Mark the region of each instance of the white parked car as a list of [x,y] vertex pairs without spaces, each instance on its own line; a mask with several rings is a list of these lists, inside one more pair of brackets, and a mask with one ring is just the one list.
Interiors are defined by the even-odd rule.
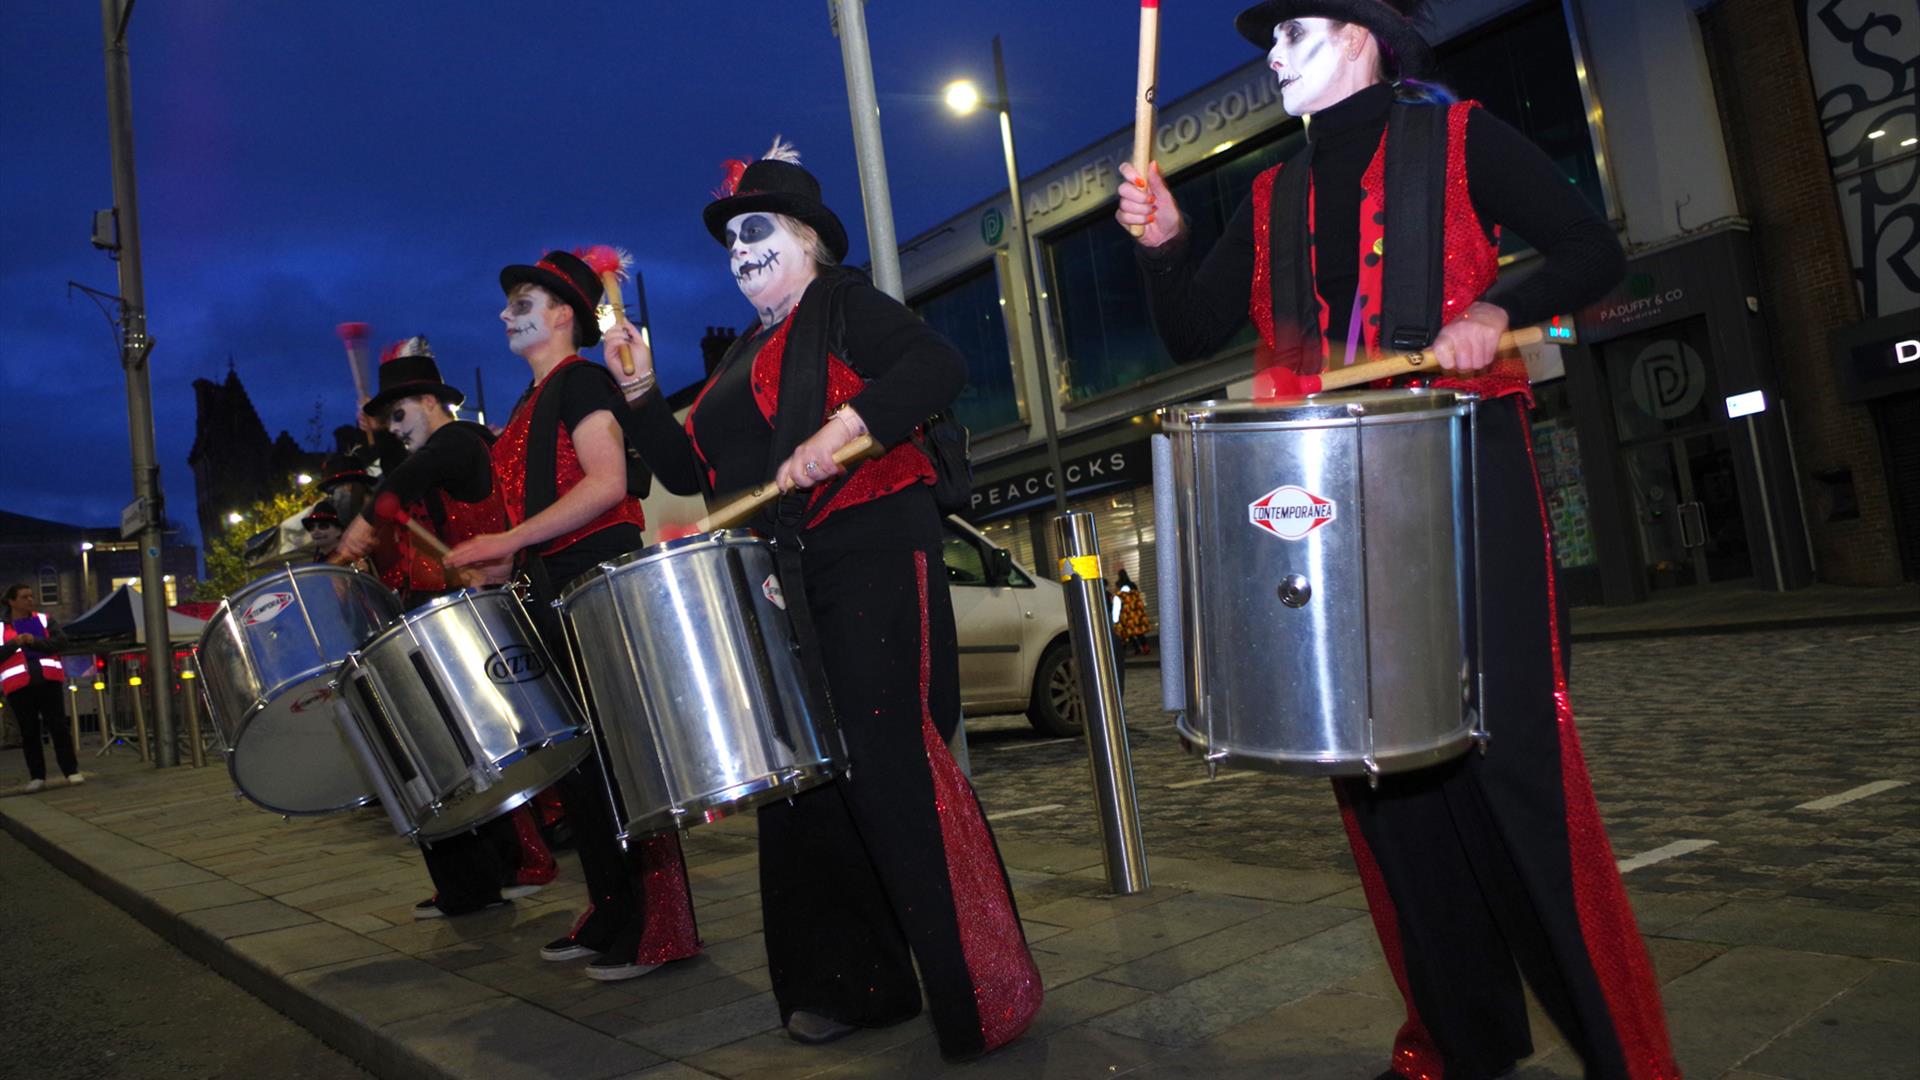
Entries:
[[1012,556],[956,516],[946,518],[943,551],[958,631],[960,687],[964,714],[974,716],[1024,712],[1037,732],[1059,736],[1079,734],[1083,719],[1061,585],[1014,563]]

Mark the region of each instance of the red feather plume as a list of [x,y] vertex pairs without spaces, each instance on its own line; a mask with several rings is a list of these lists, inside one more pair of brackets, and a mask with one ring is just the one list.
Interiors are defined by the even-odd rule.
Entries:
[[337,325],[336,330],[338,336],[345,342],[352,342],[364,340],[369,336],[370,330],[369,324],[362,322],[344,322]]
[[574,254],[587,264],[596,275],[612,273],[620,280],[627,280],[632,257],[626,250],[603,244],[574,250]]
[[723,180],[720,186],[712,193],[717,200],[731,197],[737,192],[738,186],[748,166],[747,162],[735,159],[723,162]]

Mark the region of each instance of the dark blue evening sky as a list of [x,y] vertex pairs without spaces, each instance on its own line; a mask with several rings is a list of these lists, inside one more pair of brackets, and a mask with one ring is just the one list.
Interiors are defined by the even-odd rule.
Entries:
[[[525,366],[503,346],[496,270],[554,247],[606,242],[630,248],[645,276],[663,380],[670,389],[694,380],[705,326],[743,323],[750,313],[698,218],[726,158],[759,155],[778,131],[797,145],[853,237],[852,262],[867,259],[841,58],[823,0],[464,2],[139,0],[130,27],[136,149],[158,443],[170,515],[192,528],[194,489],[185,459],[192,440],[194,378],[222,378],[230,355],[268,428],[307,443],[317,401],[327,429],[351,421],[354,395],[334,325],[369,321],[376,344],[414,333],[428,334],[449,380],[470,390],[476,365],[496,414],[525,386]],[[86,524],[113,522],[131,494],[123,383],[108,322],[68,281],[117,292],[115,265],[88,244],[90,214],[112,204],[99,5],[8,0],[0,66],[0,436],[8,457],[0,509]],[[949,117],[937,93],[954,76],[991,81],[990,37],[1004,35],[1023,170],[1030,173],[1131,122],[1138,7],[1130,0],[945,4],[874,0],[867,8],[898,234],[908,238],[1005,187],[995,123]],[[1230,24],[1240,2],[1169,3],[1160,65],[1163,98],[1184,94],[1250,56]]]

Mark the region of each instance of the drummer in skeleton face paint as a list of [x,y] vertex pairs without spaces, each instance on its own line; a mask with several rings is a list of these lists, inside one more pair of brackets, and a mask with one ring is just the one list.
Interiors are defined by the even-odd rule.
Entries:
[[[651,358],[635,332],[615,327],[607,341],[631,348],[638,372],[624,387],[636,414],[632,429],[642,455],[671,492],[717,498],[774,479],[786,496],[754,524],[777,543],[780,586],[795,620],[804,662],[824,680],[848,748],[849,775],[758,809],[763,916],[770,974],[780,1016],[791,1039],[811,1044],[906,1021],[922,1009],[922,980],[941,1051],[950,1058],[974,1057],[1019,1037],[1039,1009],[1043,992],[982,810],[945,745],[959,719],[956,637],[945,576],[931,462],[912,437],[925,418],[949,406],[965,382],[965,363],[954,347],[857,273],[837,266],[847,251],[846,231],[791,148],[779,140],[759,162],[729,162],[727,179],[702,216],[757,320],[723,358],[682,427],[653,385]],[[885,452],[844,469],[832,455],[865,433]]]
[[[603,293],[602,282],[576,252],[555,250],[533,264],[507,266],[498,277],[507,301],[499,316],[509,348],[527,362],[532,380],[491,452],[510,528],[464,541],[447,556],[448,566],[477,566],[500,578],[515,557],[532,582],[532,615],[550,654],[564,658],[568,648],[552,604],[558,588],[594,566],[643,547],[644,516],[638,498],[631,493],[619,413],[626,411],[619,391],[604,369],[577,353],[601,340],[596,310]],[[700,951],[679,842],[674,835],[637,841],[631,858],[620,848],[598,756],[591,755],[558,785],[575,832],[590,899],[572,932],[542,948],[543,958],[557,963],[591,957],[587,977],[604,981],[631,979]]]
[[[449,571],[408,529],[380,515],[383,506],[401,510],[447,545],[506,527],[504,505],[492,476],[490,449],[494,435],[482,425],[455,418],[464,395],[442,379],[427,339],[415,336],[389,346],[382,355],[376,394],[363,405],[363,415],[382,421],[407,454],[384,472],[371,498],[366,498],[341,541],[338,562],[366,557],[378,547],[391,548],[396,556],[383,562],[382,581],[399,593],[409,610],[478,580],[475,571]],[[529,810],[524,807],[466,832],[421,846],[436,892],[413,908],[416,920],[471,914],[538,891],[554,879],[558,870]]]
[[[1181,207],[1156,167],[1144,178],[1123,164],[1117,221],[1142,229],[1137,254],[1147,277],[1157,328],[1177,361],[1211,356],[1251,320],[1259,334],[1255,385],[1269,388],[1379,354],[1432,347],[1443,372],[1427,385],[1475,393],[1482,574],[1484,713],[1493,736],[1488,752],[1367,781],[1335,780],[1336,794],[1375,923],[1408,1010],[1385,1077],[1475,1080],[1503,1075],[1533,1051],[1519,971],[1594,1078],[1678,1077],[1655,981],[1601,825],[1565,693],[1551,554],[1529,442],[1531,395],[1523,362],[1495,354],[1502,331],[1584,306],[1622,277],[1625,261],[1610,228],[1538,148],[1488,112],[1418,80],[1433,62],[1406,0],[1270,0],[1245,10],[1235,25],[1268,59],[1287,111],[1308,118],[1306,147],[1260,175],[1211,252],[1194,251]],[[1527,274],[1500,276],[1496,240],[1504,227],[1533,244],[1543,256]],[[1402,267],[1434,266],[1436,289],[1394,288]],[[1400,215],[1442,184],[1442,212]]]

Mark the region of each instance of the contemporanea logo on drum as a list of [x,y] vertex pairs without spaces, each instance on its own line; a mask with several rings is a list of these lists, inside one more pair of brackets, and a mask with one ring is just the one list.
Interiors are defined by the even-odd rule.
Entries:
[[1287,485],[1275,489],[1249,504],[1249,522],[1279,538],[1294,541],[1300,540],[1316,529],[1333,521],[1336,516],[1336,504],[1297,486]]
[[483,666],[489,679],[497,684],[508,684],[529,681],[539,678],[545,673],[544,666],[537,652],[525,645],[514,644],[505,646],[487,658]]

